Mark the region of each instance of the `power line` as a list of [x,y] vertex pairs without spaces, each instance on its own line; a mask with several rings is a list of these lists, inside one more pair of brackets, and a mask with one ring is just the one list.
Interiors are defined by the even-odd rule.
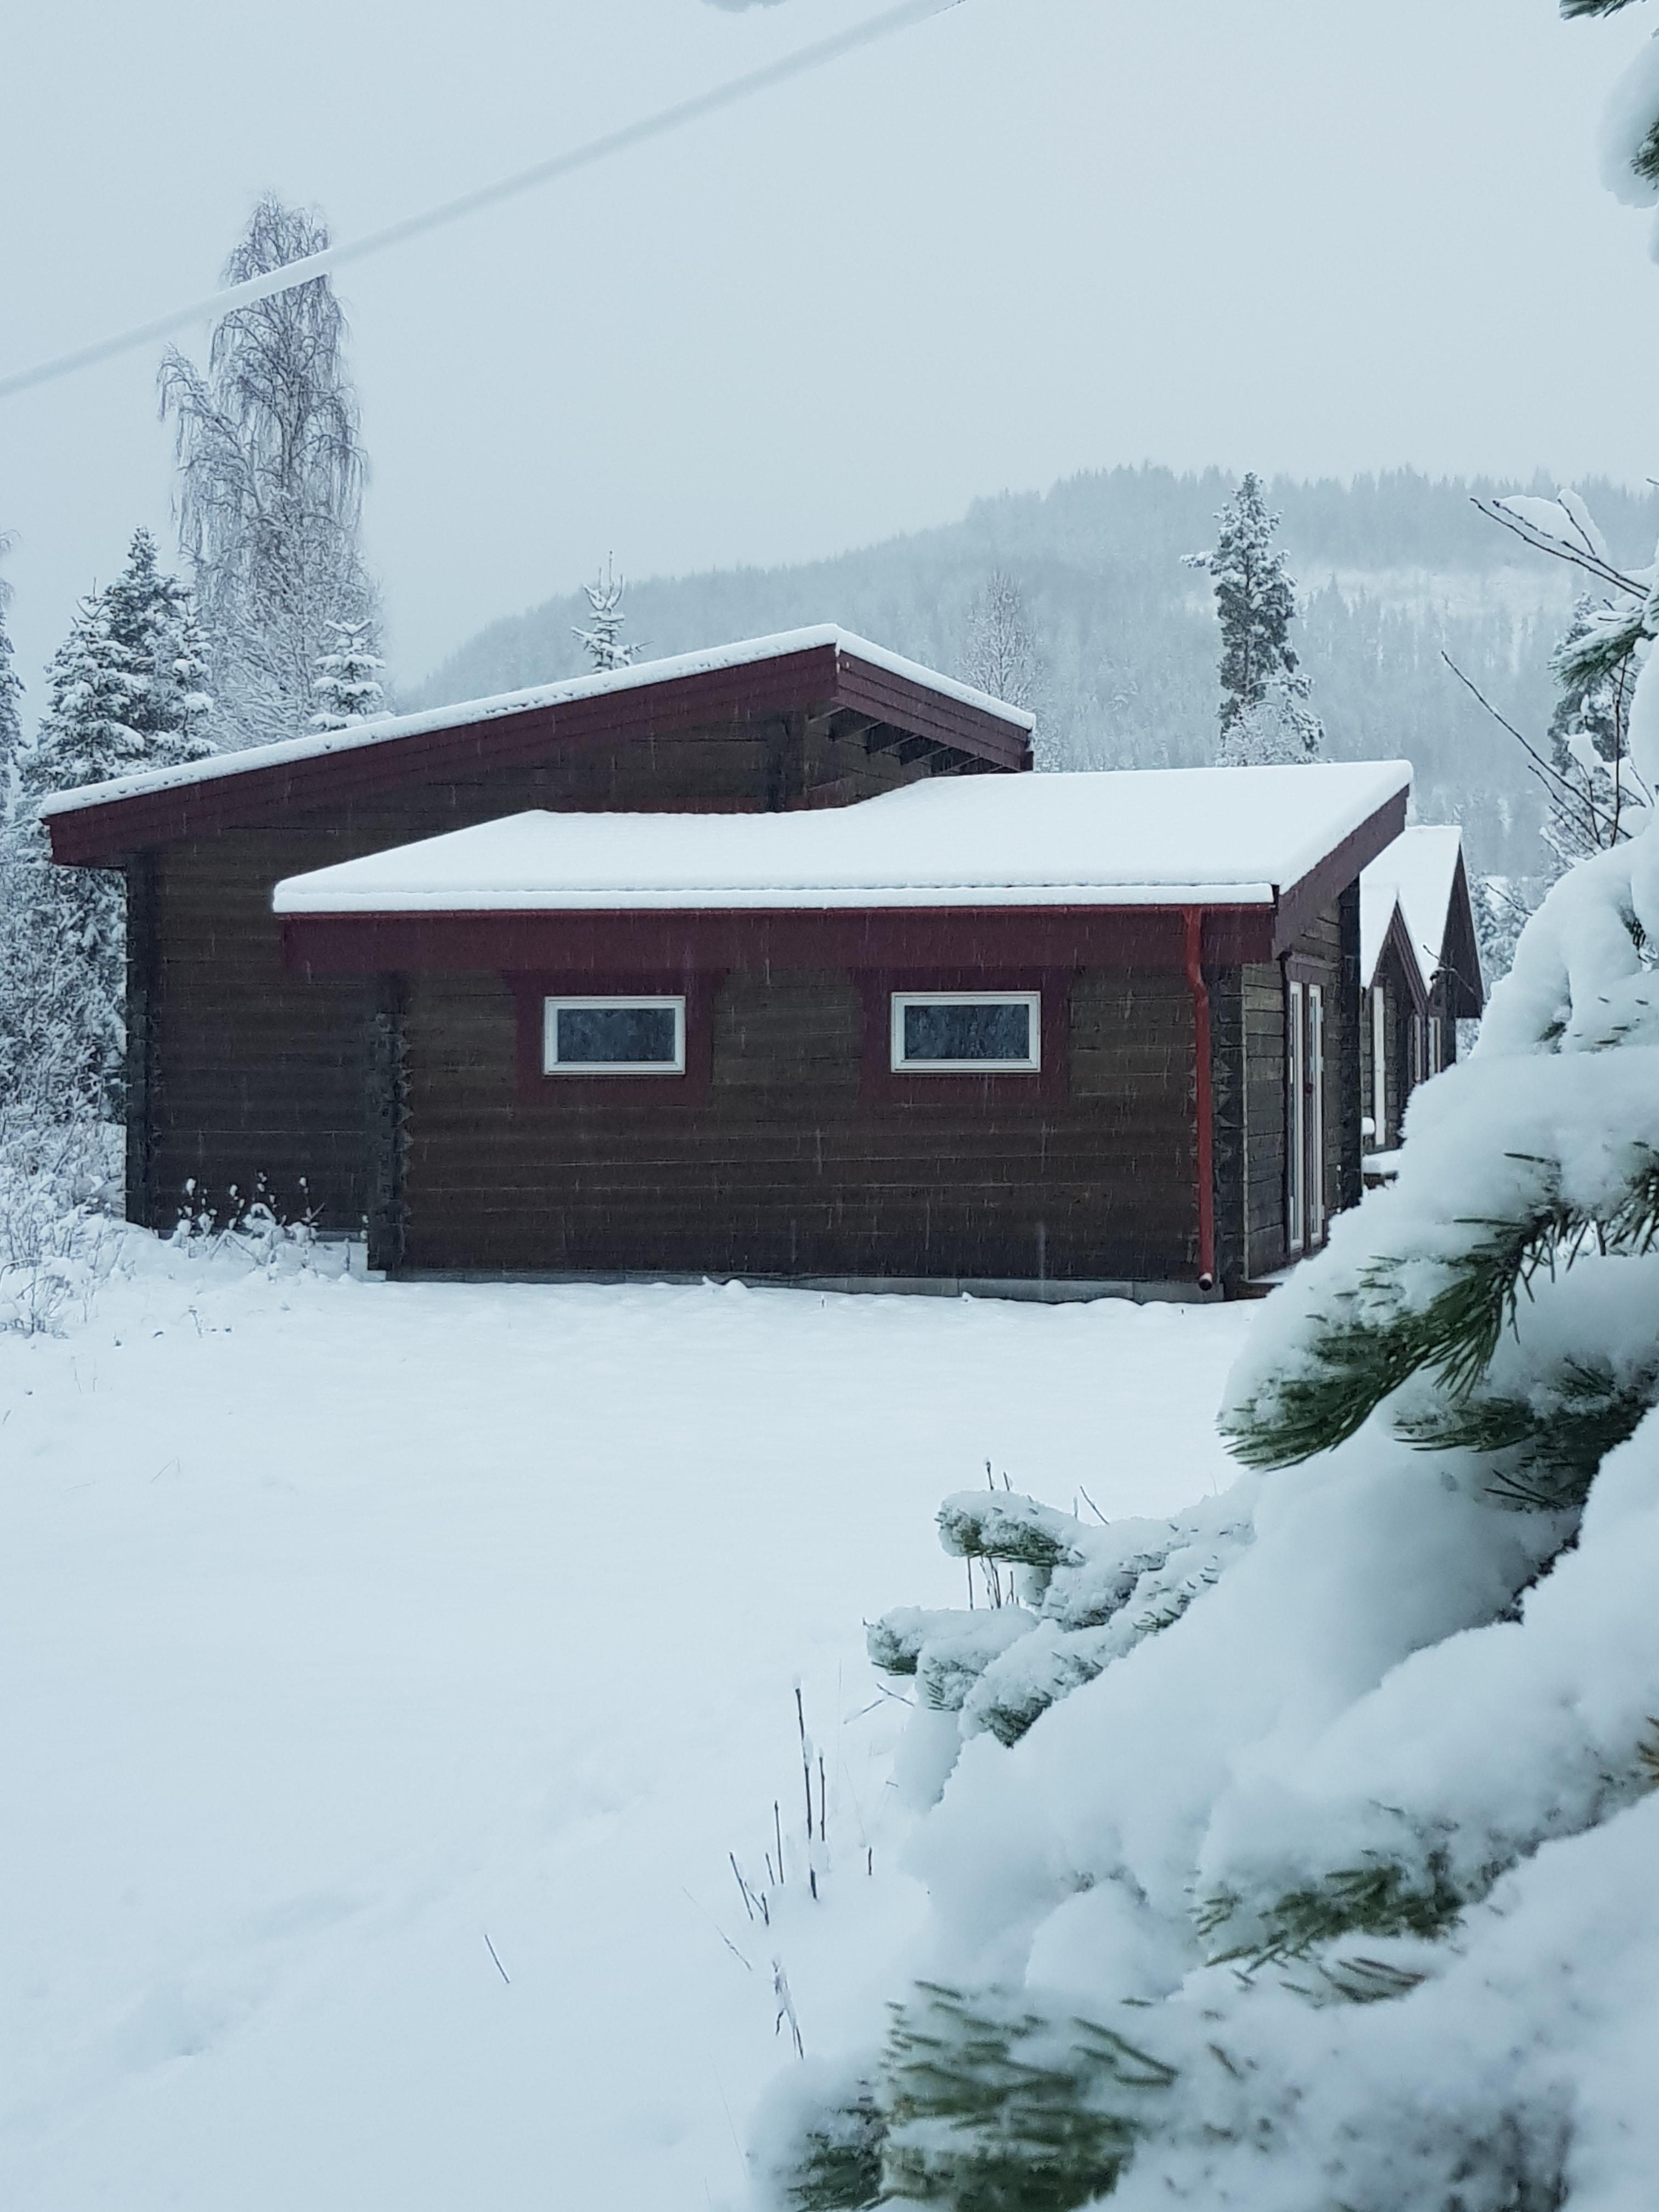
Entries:
[[333,246],[213,294],[156,319],[1,379],[2,399],[152,342],[188,325],[261,300],[576,172],[830,64],[842,57],[964,3],[963,0],[902,0],[903,3],[778,60],[514,174],[349,242]]

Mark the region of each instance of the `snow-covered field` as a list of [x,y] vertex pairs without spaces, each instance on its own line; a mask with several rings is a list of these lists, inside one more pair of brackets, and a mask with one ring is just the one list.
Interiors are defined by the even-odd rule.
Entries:
[[[746,2112],[789,2048],[775,2036],[774,1958],[782,1961],[807,2049],[835,2045],[866,1998],[851,1960],[881,1961],[918,1911],[888,1759],[902,1717],[864,1661],[860,1621],[897,1602],[961,1603],[964,1569],[939,1553],[931,1523],[939,1497],[994,1473],[1069,1510],[1082,1489],[1106,1515],[1170,1510],[1229,1479],[1212,1419],[1250,1308],[1035,1307],[740,1290],[387,1285],[177,1251],[131,1238],[128,1265],[60,1339],[0,1337],[0,1850],[5,1903],[0,2202],[15,2212],[343,2212],[578,2208],[642,2212],[740,2203]],[[830,1781],[820,1903],[805,1895],[795,1680]],[[727,1853],[764,1889],[777,1801],[789,1864],[769,1929],[749,1918]]]

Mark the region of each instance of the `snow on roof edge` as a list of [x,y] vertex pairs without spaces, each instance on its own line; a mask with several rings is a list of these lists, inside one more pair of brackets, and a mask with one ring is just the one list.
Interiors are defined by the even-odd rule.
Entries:
[[747,665],[826,646],[995,717],[1029,735],[1036,729],[1036,716],[833,624],[813,626],[629,666],[403,715],[382,716],[347,728],[228,752],[178,767],[145,771],[51,794],[37,809],[42,819],[126,799],[219,780],[249,771],[368,747],[388,741],[670,680]]

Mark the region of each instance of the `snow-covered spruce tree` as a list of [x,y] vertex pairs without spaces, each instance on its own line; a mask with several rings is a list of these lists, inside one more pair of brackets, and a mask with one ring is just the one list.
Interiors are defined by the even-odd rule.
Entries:
[[[180,547],[192,562],[198,605],[208,640],[216,739],[231,748],[293,738],[307,729],[315,704],[313,685],[319,658],[332,647],[335,624],[360,625],[372,650],[376,626],[375,599],[360,554],[359,529],[367,466],[345,356],[346,321],[326,276],[226,313],[214,330],[205,374],[174,349],[166,354],[160,374],[162,410],[176,421]],[[222,272],[231,285],[321,251],[330,240],[321,221],[266,195]]]
[[993,570],[970,604],[963,668],[966,681],[994,697],[1018,708],[1030,708],[1036,693],[1039,673],[1036,637],[1019,584],[1007,571]]
[[[946,1548],[1013,1567],[1013,1600],[985,1613],[894,1614],[870,1632],[876,1663],[912,1679],[911,1778],[932,1759],[937,1792],[908,1853],[933,1900],[885,2035],[789,2082],[762,2119],[756,2160],[769,2203],[799,2212],[887,2203],[1027,2212],[1249,2205],[1254,2211],[1646,2212],[1659,2164],[1659,2117],[1648,2075],[1659,2025],[1659,1940],[1650,1902],[1659,1824],[1659,829],[1647,823],[1566,872],[1528,922],[1472,1056],[1417,1094],[1395,1186],[1368,1196],[1269,1304],[1231,1381],[1223,1424],[1246,1471],[1231,1492],[1166,1524],[1091,1528],[1026,1498],[965,1494],[940,1514]],[[1653,586],[1633,579],[1622,627],[1636,671],[1626,735],[1632,764],[1650,789],[1659,772],[1659,629]],[[1645,148],[1659,199],[1659,55],[1647,56]]]
[[56,1090],[61,1104],[112,1113],[118,1104],[125,1041],[125,890],[113,872],[55,869],[35,809],[51,793],[143,769],[181,764],[212,750],[204,728],[212,703],[202,690],[200,647],[187,592],[158,568],[153,539],[141,528],[132,540],[127,563],[112,584],[83,602],[49,672],[47,704],[33,741],[18,753],[15,800],[5,831],[5,982],[0,993],[0,1080],[9,1095]]
[[621,634],[626,621],[622,607],[627,581],[616,576],[609,557],[605,572],[592,584],[582,586],[590,608],[591,627],[574,627],[573,633],[588,653],[592,668],[597,672],[609,672],[630,666],[638,659],[641,647],[623,642]]
[[319,657],[312,689],[318,705],[310,720],[313,731],[328,732],[372,718],[384,708],[384,689],[380,680],[385,663],[372,649],[370,624],[364,623],[333,624],[332,644]]
[[[23,687],[15,670],[15,654],[5,617],[12,597],[9,581],[0,575],[0,827],[3,826],[9,814],[13,786],[14,763],[21,742],[21,699]],[[0,558],[9,550],[12,541],[8,534],[0,532]]]
[[1280,518],[1267,508],[1260,478],[1249,472],[1217,518],[1221,528],[1214,549],[1187,557],[1188,564],[1212,576],[1221,638],[1218,762],[1228,766],[1303,763],[1318,757],[1323,741],[1323,726],[1308,703],[1310,688],[1289,637],[1296,611],[1295,585],[1273,539]]

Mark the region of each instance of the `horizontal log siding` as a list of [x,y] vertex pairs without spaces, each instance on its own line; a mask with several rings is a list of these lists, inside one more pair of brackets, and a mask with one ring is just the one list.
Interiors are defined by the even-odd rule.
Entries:
[[167,1230],[184,1210],[204,1206],[223,1216],[261,1187],[284,1215],[313,1212],[324,1228],[354,1231],[385,1206],[380,1059],[370,1026],[380,1000],[371,978],[313,981],[284,974],[270,892],[283,878],[526,809],[677,811],[763,809],[781,787],[797,803],[829,804],[863,798],[930,773],[928,761],[903,764],[894,752],[823,723],[770,720],[574,751],[546,765],[421,786],[337,806],[324,821],[300,816],[281,829],[235,832],[162,847],[129,865],[129,898],[139,957],[134,1003],[137,1081],[130,1084],[128,1213],[132,1219]]
[[408,1090],[406,1261],[412,1268],[1149,1279],[1194,1271],[1191,1013],[1180,978],[1134,972],[1081,975],[1073,988],[1069,1097],[1044,1103],[993,1084],[987,1102],[921,1106],[867,1103],[862,1093],[861,997],[850,974],[730,975],[714,1000],[712,1082],[706,1107],[586,1104],[575,1081],[532,1104],[515,1094],[514,1002],[500,980],[473,975],[409,978],[404,1024]]

